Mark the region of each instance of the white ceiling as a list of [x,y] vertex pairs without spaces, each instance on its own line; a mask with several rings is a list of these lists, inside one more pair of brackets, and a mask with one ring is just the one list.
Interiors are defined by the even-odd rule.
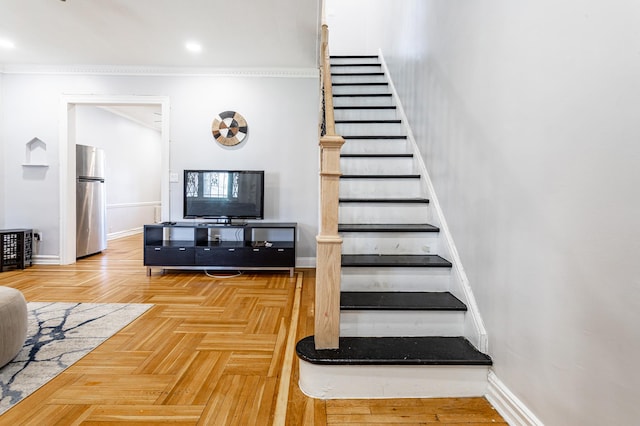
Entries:
[[[16,46],[12,49],[0,48],[0,70],[15,65],[87,65],[195,68],[316,68],[320,0],[65,0],[0,0],[0,39],[10,39]],[[185,49],[185,43],[192,40],[202,43],[202,52],[195,54]]]

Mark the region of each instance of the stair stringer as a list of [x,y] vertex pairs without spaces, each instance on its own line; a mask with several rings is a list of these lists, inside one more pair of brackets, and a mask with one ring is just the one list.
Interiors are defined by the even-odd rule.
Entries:
[[450,292],[467,305],[464,326],[464,336],[479,350],[484,353],[488,353],[488,336],[467,276],[435,191],[427,168],[414,137],[406,114],[381,50],[379,50],[378,55],[384,73],[389,84],[389,89],[395,102],[398,114],[406,131],[407,139],[414,153],[416,171],[422,175],[421,180],[424,185],[429,199],[432,224],[440,228],[441,243],[439,249],[441,255],[449,260],[453,265],[451,269]]

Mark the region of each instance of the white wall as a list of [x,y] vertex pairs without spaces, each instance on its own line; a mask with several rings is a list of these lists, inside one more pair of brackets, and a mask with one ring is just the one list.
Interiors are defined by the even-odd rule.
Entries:
[[[629,1],[559,1],[517,2],[502,0],[467,2],[446,0],[360,1],[330,1],[327,10],[359,11],[358,22],[351,29],[337,28],[329,21],[332,53],[370,52],[373,45],[381,48],[390,68],[468,275],[489,334],[489,346],[497,377],[546,425],[636,424],[640,415],[637,393],[640,377],[636,362],[640,347],[640,280],[637,266],[640,255],[640,199],[637,194],[640,183],[640,49],[640,3]],[[388,24],[366,32],[362,27],[379,21],[382,15]],[[346,20],[337,12],[335,26]],[[361,49],[346,40],[361,40]]]
[[[4,151],[6,142],[4,138],[2,129],[4,120],[2,118],[4,112],[3,105],[3,75],[4,74],[0,73],[0,176],[4,176],[4,170],[5,166],[4,157]],[[5,207],[4,190],[6,183],[6,179],[2,179],[2,182],[0,182],[0,228],[5,228],[4,223],[4,215]]]
[[[107,232],[110,238],[142,231],[143,224],[154,223],[154,206],[160,206],[162,143],[159,131],[150,128],[96,106],[78,105],[76,109],[76,143],[105,149],[106,176]],[[127,109],[123,106],[121,112]]]
[[[5,224],[10,227],[29,226],[42,230],[46,234],[38,255],[55,259],[59,254],[58,230],[59,226],[59,146],[60,104],[62,95],[145,95],[168,96],[170,100],[170,167],[173,172],[180,173],[186,168],[241,168],[266,170],[266,220],[297,221],[299,226],[298,259],[314,260],[315,254],[315,236],[317,232],[317,181],[318,177],[317,130],[318,80],[315,71],[298,75],[282,74],[271,71],[267,74],[245,72],[224,76],[130,76],[46,74],[5,74],[2,104],[5,111],[0,139],[6,141],[4,182],[6,195]],[[215,115],[226,110],[236,110],[245,116],[249,126],[249,135],[241,145],[231,149],[220,146],[211,136],[211,125]],[[38,176],[24,176],[21,166],[24,154],[24,144],[36,136],[46,143],[50,167]],[[179,182],[170,184],[171,220],[182,220],[182,186]]]

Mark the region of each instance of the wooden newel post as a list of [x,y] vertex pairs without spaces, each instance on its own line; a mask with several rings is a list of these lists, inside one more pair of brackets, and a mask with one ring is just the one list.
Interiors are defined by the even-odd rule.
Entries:
[[321,217],[320,232],[317,238],[316,294],[315,298],[315,349],[337,349],[339,344],[340,316],[340,295],[341,253],[342,239],[338,233],[338,211],[340,168],[340,150],[345,141],[341,136],[327,135],[320,138],[321,154]]

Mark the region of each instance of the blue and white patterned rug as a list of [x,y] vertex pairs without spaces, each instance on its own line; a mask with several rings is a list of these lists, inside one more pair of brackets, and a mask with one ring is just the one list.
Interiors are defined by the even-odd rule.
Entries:
[[28,302],[29,320],[27,339],[25,344],[14,360],[0,369],[0,415],[63,371],[145,312],[153,305],[149,304],[134,304],[88,303]]

